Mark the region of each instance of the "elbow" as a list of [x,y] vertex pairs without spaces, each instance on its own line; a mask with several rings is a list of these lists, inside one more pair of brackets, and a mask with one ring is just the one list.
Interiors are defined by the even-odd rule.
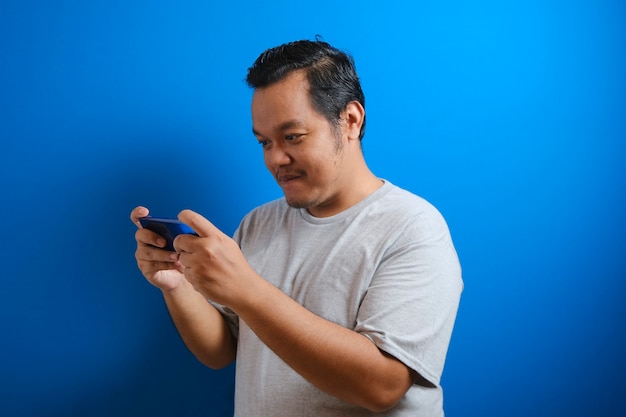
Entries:
[[379,413],[387,411],[395,407],[404,397],[410,386],[398,384],[381,385],[373,384],[363,394],[361,398],[361,406],[371,412],[375,413]]
[[228,343],[217,348],[207,348],[206,346],[202,348],[190,349],[198,361],[205,366],[211,369],[216,370],[222,369],[228,366],[236,360],[236,344],[233,340],[233,343]]
[[222,369],[226,367],[232,363],[232,361],[228,362],[228,361],[221,362],[215,361],[199,360],[203,365],[212,370],[218,370]]
[[369,411],[375,413],[379,413],[387,411],[395,407],[402,398],[403,398],[404,394],[400,395],[394,395],[383,393],[379,393],[376,395],[370,396],[367,400],[363,407]]
[[199,362],[210,369],[217,370],[225,368],[235,361],[236,357],[237,343],[235,338],[231,337],[227,337],[219,344],[187,345],[189,349]]
[[368,384],[363,396],[361,398],[364,400],[361,406],[374,413],[381,413],[392,409],[397,406],[399,402],[403,399],[408,391],[415,382],[423,380],[416,372],[406,368],[408,372],[407,378],[392,378],[385,381],[378,379],[378,383]]
[[224,368],[228,366],[235,361],[235,355],[218,355],[214,356],[206,355],[195,355],[199,362],[205,366],[213,370],[219,370]]

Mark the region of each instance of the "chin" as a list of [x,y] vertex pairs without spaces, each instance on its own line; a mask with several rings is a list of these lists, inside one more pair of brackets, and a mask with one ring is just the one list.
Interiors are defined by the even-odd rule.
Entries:
[[305,197],[291,196],[285,194],[285,199],[287,203],[290,207],[297,208],[304,208],[306,209],[316,205],[317,201],[313,199]]
[[307,202],[309,201],[302,201],[302,200],[286,198],[286,201],[289,206],[293,208],[297,208],[299,209],[303,208],[305,209],[310,207],[314,204]]

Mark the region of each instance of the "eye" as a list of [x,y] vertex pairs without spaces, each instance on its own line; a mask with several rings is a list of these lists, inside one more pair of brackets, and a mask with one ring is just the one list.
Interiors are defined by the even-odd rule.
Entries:
[[271,142],[267,139],[259,135],[254,134],[256,135],[255,136],[259,145],[264,148],[266,148],[270,143]]
[[285,141],[289,142],[293,142],[302,137],[304,135],[300,134],[291,134],[285,136]]

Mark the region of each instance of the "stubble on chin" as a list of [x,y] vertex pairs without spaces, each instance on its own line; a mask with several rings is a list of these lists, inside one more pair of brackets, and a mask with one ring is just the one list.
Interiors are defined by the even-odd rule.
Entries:
[[300,209],[307,209],[312,207],[315,205],[315,201],[296,199],[285,196],[285,199],[288,205],[293,208]]

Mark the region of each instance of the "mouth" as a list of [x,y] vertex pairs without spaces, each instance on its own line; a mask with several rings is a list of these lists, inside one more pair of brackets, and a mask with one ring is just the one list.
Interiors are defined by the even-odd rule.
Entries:
[[289,173],[279,173],[275,176],[277,181],[281,186],[289,184],[303,177],[299,174]]

